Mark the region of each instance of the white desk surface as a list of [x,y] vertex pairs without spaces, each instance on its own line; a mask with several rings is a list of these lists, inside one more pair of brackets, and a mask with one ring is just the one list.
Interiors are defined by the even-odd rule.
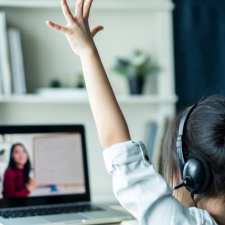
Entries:
[[119,224],[121,225],[138,225],[138,222],[135,220],[130,220],[128,221],[124,221]]
[[[114,224],[117,225],[138,225],[138,222],[135,220],[128,220],[124,221],[118,224]],[[110,208],[117,210],[126,211],[124,208],[119,205],[111,205]]]

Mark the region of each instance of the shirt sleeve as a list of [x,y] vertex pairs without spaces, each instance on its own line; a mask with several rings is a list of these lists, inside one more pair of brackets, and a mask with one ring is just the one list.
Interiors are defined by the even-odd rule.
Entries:
[[206,211],[195,208],[186,208],[175,199],[172,195],[172,191],[165,181],[156,171],[151,163],[145,158],[146,152],[145,145],[141,142],[128,141],[123,143],[116,144],[109,148],[104,150],[103,155],[107,171],[112,175],[114,193],[121,205],[125,208],[138,220],[141,225],[159,225],[190,225],[211,224],[215,224]]

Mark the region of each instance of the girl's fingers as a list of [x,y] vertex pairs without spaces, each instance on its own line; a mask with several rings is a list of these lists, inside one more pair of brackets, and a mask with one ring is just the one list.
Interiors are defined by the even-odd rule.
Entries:
[[83,12],[84,0],[76,0],[75,9],[76,16],[79,18],[82,18],[83,16]]
[[68,28],[61,25],[55,23],[51,21],[46,21],[47,24],[49,28],[53,29],[53,30],[65,33],[69,33],[70,31]]
[[74,21],[73,16],[67,3],[67,0],[61,0],[61,7],[66,20],[68,23],[72,23]]
[[93,37],[99,32],[103,30],[105,28],[102,26],[98,26],[94,27],[91,31],[91,33],[92,37]]
[[90,13],[90,9],[92,5],[93,0],[85,0],[84,6],[83,9],[83,17],[87,19],[88,19]]

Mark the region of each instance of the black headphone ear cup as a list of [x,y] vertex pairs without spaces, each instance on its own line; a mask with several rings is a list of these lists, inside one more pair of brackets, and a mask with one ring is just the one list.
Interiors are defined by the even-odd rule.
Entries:
[[183,171],[183,179],[185,182],[185,186],[191,193],[196,194],[202,194],[206,191],[209,186],[210,182],[210,171],[208,166],[203,160],[193,157],[191,159],[190,157],[186,163],[185,163]]

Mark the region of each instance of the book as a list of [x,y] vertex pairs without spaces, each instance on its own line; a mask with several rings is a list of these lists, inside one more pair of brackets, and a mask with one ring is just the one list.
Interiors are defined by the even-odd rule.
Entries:
[[148,152],[148,157],[151,162],[153,159],[154,152],[156,140],[156,138],[158,126],[156,121],[150,121],[149,123],[148,121],[146,132],[146,145]]
[[3,93],[2,79],[2,75],[3,71],[2,73],[1,59],[1,54],[0,56],[0,95],[4,94]]
[[160,168],[164,140],[165,140],[165,137],[168,131],[169,122],[168,118],[160,118],[153,121],[151,121],[148,123],[146,135],[146,144],[148,151],[148,155],[150,160],[154,166],[157,171],[158,171],[162,168]]
[[[158,156],[158,172],[161,174],[163,174],[164,171],[163,170],[164,166],[162,165],[166,162],[163,161],[165,157],[164,155],[163,157],[163,153],[166,149],[167,153],[165,154],[169,154],[169,152],[167,151],[170,147],[170,144],[168,147],[168,140],[172,138],[171,135],[172,126],[174,121],[174,120],[170,118],[166,118],[164,122],[164,131],[161,138],[162,138],[161,141]],[[172,149],[169,149],[170,150],[172,155]]]
[[5,12],[1,11],[0,12],[0,70],[1,68],[0,72],[1,94],[9,95],[12,93],[11,84],[11,75],[9,57],[7,31],[6,16]]
[[9,46],[10,54],[11,69],[12,75],[12,89],[13,93],[18,95],[23,94],[27,93],[26,86],[25,74],[24,65],[23,55],[21,39],[21,35],[18,29],[14,28],[9,28],[8,33]]

